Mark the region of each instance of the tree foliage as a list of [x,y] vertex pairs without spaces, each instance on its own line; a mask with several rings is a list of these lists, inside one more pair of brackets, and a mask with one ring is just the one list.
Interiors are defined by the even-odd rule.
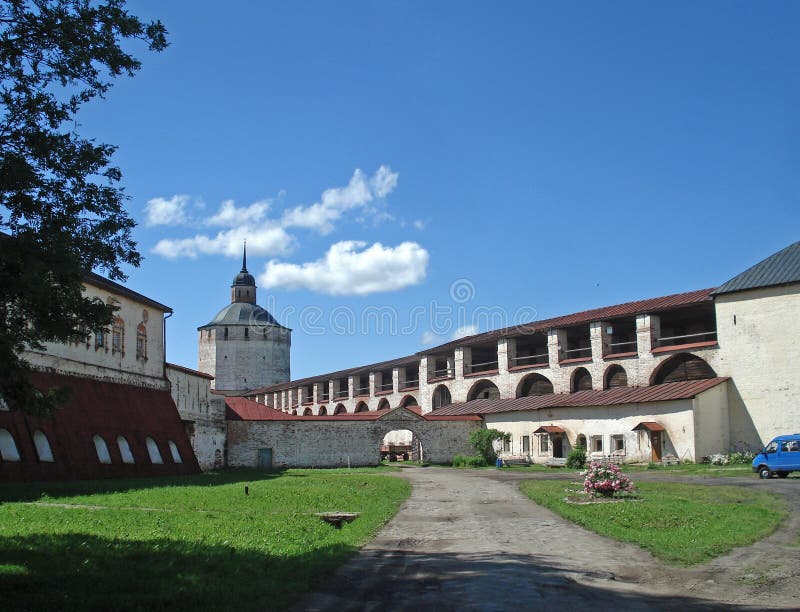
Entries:
[[48,413],[64,396],[62,392],[44,396],[29,384],[29,367],[21,353],[27,348],[41,349],[45,342],[84,341],[90,332],[110,325],[114,307],[82,296],[82,281],[86,270],[103,270],[111,279],[124,280],[123,265],[139,266],[140,258],[130,232],[135,224],[124,209],[126,197],[121,185],[122,171],[111,162],[115,147],[85,138],[77,132],[76,116],[82,105],[105,94],[118,76],[133,76],[142,64],[123,47],[128,39],[144,43],[152,51],[162,51],[167,45],[165,27],[158,21],[147,23],[128,13],[123,0],[92,3],[87,0],[1,0],[0,5],[0,233],[0,397],[11,407],[35,413]]
[[497,440],[508,442],[511,438],[510,434],[494,429],[475,429],[470,434],[470,443],[477,453],[483,457],[487,464],[492,464],[496,459],[496,455],[493,443]]

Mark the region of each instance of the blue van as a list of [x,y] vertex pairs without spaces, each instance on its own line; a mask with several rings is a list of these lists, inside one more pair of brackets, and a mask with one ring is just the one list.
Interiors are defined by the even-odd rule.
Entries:
[[781,478],[787,477],[790,471],[800,471],[800,434],[776,436],[753,460],[752,465],[753,471],[758,473],[761,478],[768,479],[774,474]]

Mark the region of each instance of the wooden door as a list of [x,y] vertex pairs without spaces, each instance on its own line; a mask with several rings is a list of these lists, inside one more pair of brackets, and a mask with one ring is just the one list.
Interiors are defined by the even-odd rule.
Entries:
[[662,461],[662,437],[660,431],[655,431],[650,433],[650,437],[652,450],[652,461]]
[[559,458],[563,457],[563,434],[556,434],[553,438],[553,458]]
[[261,470],[272,470],[272,448],[263,448],[258,450],[258,468]]

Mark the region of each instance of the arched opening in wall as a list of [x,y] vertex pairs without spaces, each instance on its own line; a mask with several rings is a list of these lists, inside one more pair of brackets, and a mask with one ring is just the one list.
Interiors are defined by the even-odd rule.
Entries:
[[121,435],[117,437],[117,444],[124,464],[134,464],[135,460],[130,448],[129,444],[127,440],[124,436]]
[[552,382],[543,375],[534,373],[527,376],[521,380],[518,386],[516,397],[523,397],[553,394],[554,390]]
[[695,380],[707,379],[716,377],[716,373],[703,359],[695,355],[688,353],[681,353],[673,356],[661,363],[654,372],[651,378],[651,384],[657,384]]
[[386,398],[382,398],[379,403],[378,406],[377,410],[380,411],[385,410],[389,410],[390,406],[389,402]]
[[326,406],[322,405],[324,406],[320,406],[317,414],[319,415],[317,416],[327,416],[328,413],[327,410]]
[[342,415],[346,414],[346,409],[344,405],[343,404],[339,404],[335,407],[334,414],[335,415]]
[[579,434],[576,439],[576,447],[581,447],[585,450],[587,450],[587,439],[585,435],[583,434]]
[[182,464],[182,458],[176,444],[172,440],[168,440],[168,444],[173,461],[176,464]]
[[471,401],[477,399],[500,399],[500,394],[499,390],[495,384],[488,380],[480,380],[473,385],[467,396],[467,401]]
[[571,386],[570,385],[571,392],[583,391],[592,389],[592,380],[591,375],[586,368],[580,367],[573,372]]
[[54,462],[55,460],[48,440],[45,434],[40,430],[36,430],[33,435],[33,439],[37,454],[40,462]]
[[628,381],[626,371],[622,366],[616,364],[610,366],[606,371],[604,377],[604,389],[608,389],[628,386]]
[[92,437],[98,459],[101,464],[111,464],[111,460],[107,445],[104,439],[99,435],[96,434]]
[[451,393],[446,385],[442,384],[435,389],[432,396],[432,409],[434,410],[448,405],[452,403]]
[[295,409],[294,408],[291,412],[291,413],[293,416],[297,416],[297,410]]
[[404,408],[414,407],[419,405],[416,399],[413,395],[406,395],[401,401],[400,406]]
[[360,402],[356,405],[355,412],[355,413],[359,413],[366,412],[369,410],[367,404],[364,402]]
[[11,462],[20,462],[20,455],[13,435],[7,429],[0,429],[0,460]]
[[146,441],[146,445],[151,463],[154,464],[163,464],[163,460],[157,444],[153,438],[147,436]]
[[389,463],[410,461],[423,462],[423,452],[422,445],[418,437],[410,430],[402,429],[400,430],[393,430],[385,434],[381,442],[380,449],[380,456],[381,462]]
[[305,408],[303,412],[303,416],[312,416],[313,414],[312,408],[308,407],[306,408]]

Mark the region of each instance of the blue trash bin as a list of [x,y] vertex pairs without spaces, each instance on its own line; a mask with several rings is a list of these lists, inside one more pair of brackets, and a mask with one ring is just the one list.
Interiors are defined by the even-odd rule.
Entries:
[[502,459],[498,457],[496,460],[496,468],[499,469],[503,467],[503,461]]

